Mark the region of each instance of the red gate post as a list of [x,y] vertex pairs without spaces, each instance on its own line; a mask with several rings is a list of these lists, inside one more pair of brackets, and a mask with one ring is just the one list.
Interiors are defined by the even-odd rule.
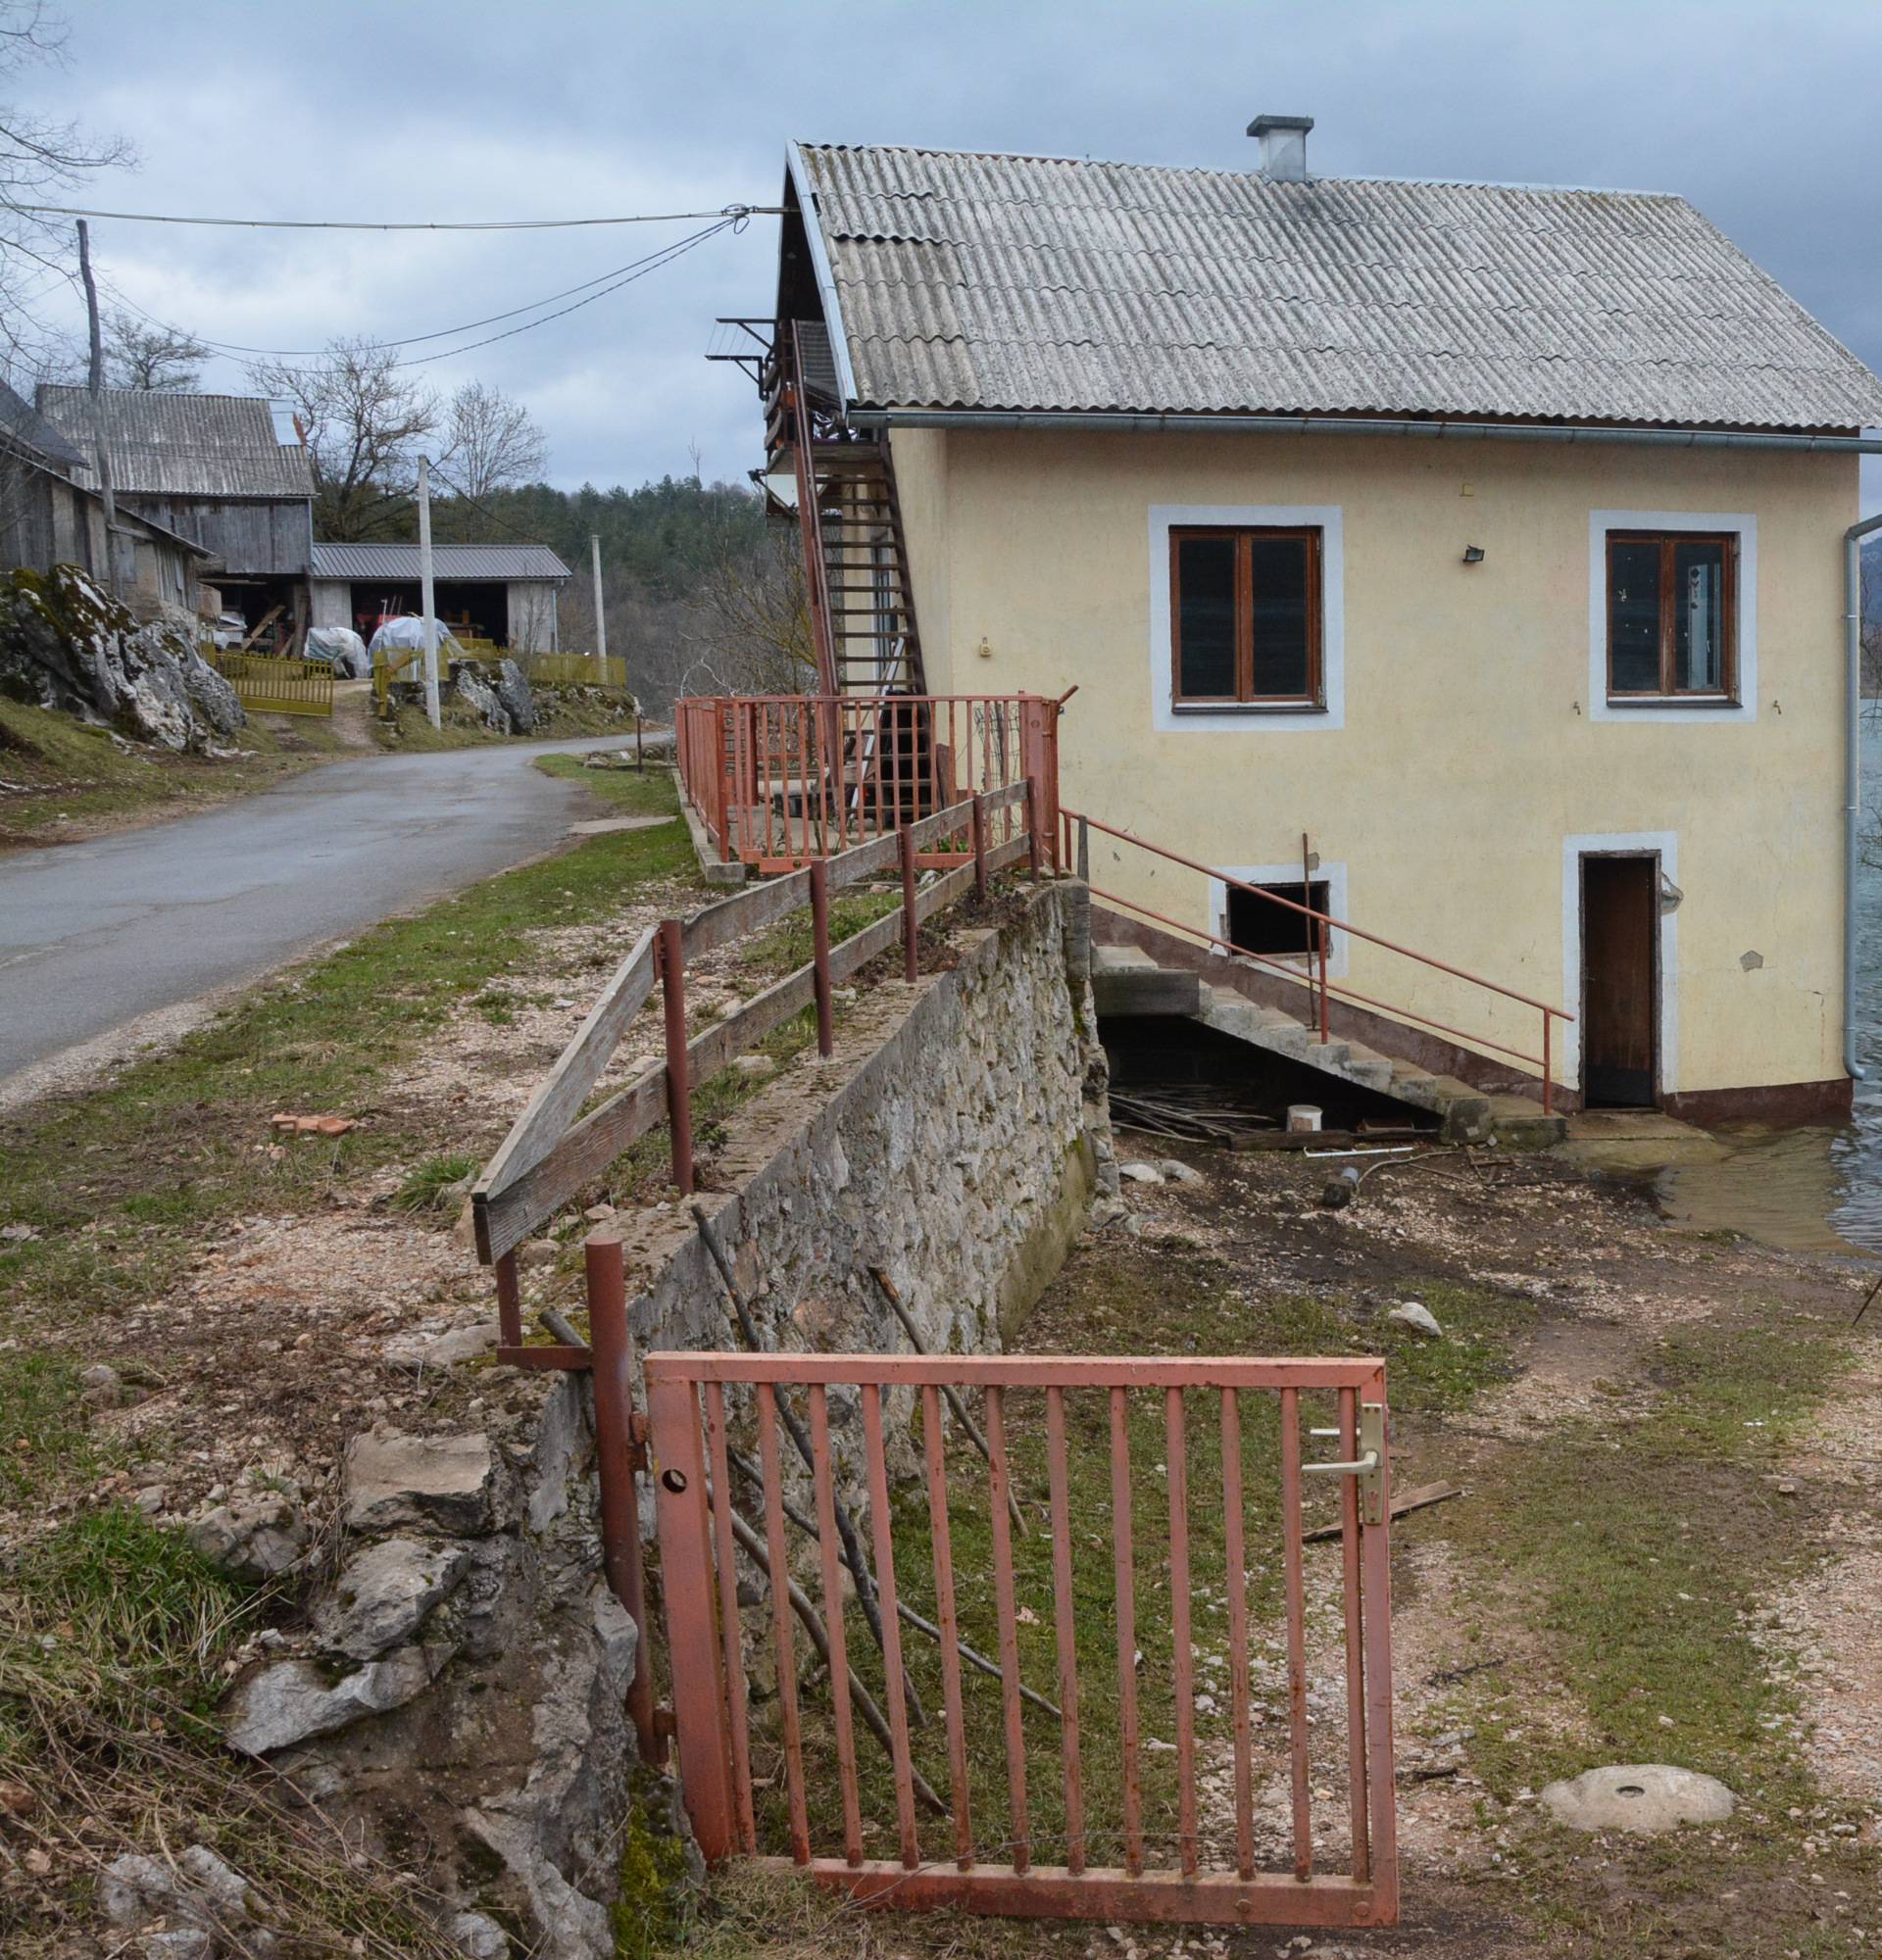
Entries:
[[[649,1377],[649,1415],[655,1466],[662,1584],[672,1670],[675,1727],[683,1799],[702,1854],[710,1865],[721,1862],[734,1848],[734,1810],[714,1596],[706,1472],[696,1389],[691,1381]],[[730,1492],[720,1492],[717,1501],[730,1503]]]
[[814,944],[814,991],[819,1054],[826,1057],[833,1054],[833,1014],[830,958],[829,912],[827,860],[819,856],[809,866]]
[[905,979],[911,985],[918,978],[918,923],[916,895],[916,855],[912,831],[905,822],[898,834],[903,899],[903,934],[905,949]]
[[1040,799],[1036,777],[1029,774],[1025,780],[1025,816],[1028,846],[1028,868],[1030,877],[1037,879],[1041,874],[1042,858],[1039,835]]
[[1031,787],[1029,793],[1035,853],[1045,855],[1057,871],[1058,800],[1054,727],[1058,710],[1057,704],[1042,698],[1028,698],[1022,703],[1021,739],[1022,767]]
[[985,854],[985,833],[984,812],[981,794],[975,791],[971,799],[970,831],[975,873],[975,895],[978,902],[985,904],[988,889]]
[[663,1766],[668,1752],[656,1730],[645,1604],[631,1406],[634,1358],[627,1319],[622,1245],[619,1239],[596,1236],[585,1241],[585,1254],[604,1568],[613,1592],[636,1625],[635,1673],[628,1690],[627,1702],[644,1763]]
[[657,945],[664,1004],[667,1077],[673,1181],[682,1195],[691,1195],[695,1189],[689,1069],[687,1051],[682,925],[670,918],[660,923]]

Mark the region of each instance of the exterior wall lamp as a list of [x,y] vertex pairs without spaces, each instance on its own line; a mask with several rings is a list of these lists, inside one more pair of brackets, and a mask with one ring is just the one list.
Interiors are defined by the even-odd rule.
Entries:
[[1466,564],[1474,564],[1482,563],[1485,557],[1485,552],[1482,547],[1474,545],[1466,545],[1462,555],[1462,563]]

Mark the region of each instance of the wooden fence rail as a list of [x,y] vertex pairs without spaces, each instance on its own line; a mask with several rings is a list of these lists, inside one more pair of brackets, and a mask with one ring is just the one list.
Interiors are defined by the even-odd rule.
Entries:
[[[521,1365],[568,1366],[558,1348],[523,1348],[515,1249],[641,1137],[665,1120],[671,1124],[673,1180],[684,1195],[694,1190],[690,1112],[694,1091],[795,1015],[816,1007],[819,1053],[833,1052],[831,989],[899,942],[905,947],[905,975],[914,980],[918,925],[971,892],[985,893],[988,877],[1024,858],[1036,876],[1050,861],[1051,831],[1030,778],[967,800],[789,875],[750,888],[682,921],[666,920],[641,935],[483,1171],[471,1194],[478,1256],[497,1270],[501,1358]],[[685,1026],[685,969],[703,955],[763,930],[808,905],[813,916],[814,958],[688,1040]],[[587,1114],[577,1116],[629,1026],[659,983],[666,1013],[666,1055]],[[898,869],[902,875],[903,905],[835,946],[829,942],[829,894]],[[971,841],[959,866],[917,887],[916,855],[964,834]],[[998,844],[987,841],[995,817],[1011,834]]]

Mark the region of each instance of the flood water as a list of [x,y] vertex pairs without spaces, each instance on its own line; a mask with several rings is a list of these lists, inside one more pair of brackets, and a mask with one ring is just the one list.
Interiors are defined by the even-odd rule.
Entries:
[[[1857,1055],[1867,1079],[1856,1085],[1852,1122],[1842,1127],[1769,1131],[1746,1127],[1717,1132],[1722,1151],[1717,1161],[1669,1165],[1659,1177],[1656,1194],[1668,1216],[1692,1229],[1732,1228],[1786,1249],[1808,1251],[1882,1253],[1882,867],[1864,862],[1859,869],[1857,905]],[[1864,831],[1873,831],[1882,802],[1882,728],[1870,723],[1863,740]],[[1869,855],[1882,856],[1882,847],[1870,845]]]

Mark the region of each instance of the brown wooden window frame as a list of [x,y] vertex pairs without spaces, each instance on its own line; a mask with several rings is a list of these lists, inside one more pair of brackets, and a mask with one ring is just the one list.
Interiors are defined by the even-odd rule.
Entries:
[[[1323,641],[1323,533],[1320,526],[1189,525],[1171,527],[1168,533],[1170,607],[1171,702],[1173,710],[1321,711],[1325,707]],[[1236,692],[1231,695],[1197,695],[1184,692],[1182,671],[1181,547],[1188,540],[1224,538],[1235,540],[1235,584]],[[1308,642],[1307,690],[1302,694],[1259,695],[1253,691],[1254,650],[1253,540],[1301,540],[1307,550]]]
[[[1629,705],[1714,703],[1722,707],[1739,706],[1738,611],[1740,540],[1737,532],[1666,531],[1612,528],[1606,533],[1604,604],[1607,694],[1610,704]],[[1615,687],[1613,673],[1614,546],[1652,544],[1659,548],[1659,685],[1655,689],[1628,690]],[[1675,558],[1679,546],[1711,545],[1721,547],[1723,569],[1721,608],[1721,681],[1716,689],[1676,686]]]

